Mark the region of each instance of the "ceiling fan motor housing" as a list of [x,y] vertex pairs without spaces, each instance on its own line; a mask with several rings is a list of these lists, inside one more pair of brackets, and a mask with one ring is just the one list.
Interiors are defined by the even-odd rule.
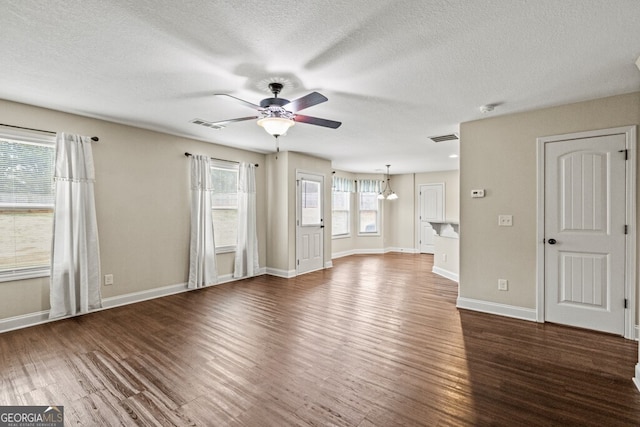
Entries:
[[260,107],[265,108],[274,105],[282,107],[283,106],[290,103],[290,101],[286,99],[282,98],[267,98],[260,101]]

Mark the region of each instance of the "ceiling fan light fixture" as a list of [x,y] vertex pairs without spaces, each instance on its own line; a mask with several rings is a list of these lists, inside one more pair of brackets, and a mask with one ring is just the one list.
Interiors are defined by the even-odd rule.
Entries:
[[267,133],[273,136],[281,136],[285,135],[289,128],[295,124],[295,120],[279,117],[265,117],[257,121],[258,125],[264,128]]

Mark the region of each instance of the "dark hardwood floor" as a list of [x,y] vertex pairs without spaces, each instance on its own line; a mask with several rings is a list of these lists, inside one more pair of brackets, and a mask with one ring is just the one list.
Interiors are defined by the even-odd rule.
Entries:
[[428,255],[390,254],[334,259],[334,268],[304,275],[290,280],[264,276],[108,310],[0,335],[0,405],[64,405],[66,425],[338,426],[470,426],[485,425],[530,426],[573,425],[592,426],[640,425],[640,394],[631,381],[638,355],[638,343],[614,336],[548,324],[539,324],[456,309],[457,284],[431,273],[432,257]]

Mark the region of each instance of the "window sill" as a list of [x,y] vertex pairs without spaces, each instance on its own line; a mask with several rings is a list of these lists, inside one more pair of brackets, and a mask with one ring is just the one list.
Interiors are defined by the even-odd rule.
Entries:
[[382,235],[378,232],[374,232],[370,233],[358,233],[358,237],[379,237]]
[[50,277],[50,267],[39,269],[17,270],[9,272],[0,273],[0,282],[16,281],[37,278],[46,277]]
[[236,247],[234,246],[224,246],[226,247],[222,247],[216,248],[216,254],[230,253],[234,253],[236,251]]
[[332,236],[332,240],[343,239],[344,239],[352,237],[351,234],[340,234],[342,235],[338,235]]

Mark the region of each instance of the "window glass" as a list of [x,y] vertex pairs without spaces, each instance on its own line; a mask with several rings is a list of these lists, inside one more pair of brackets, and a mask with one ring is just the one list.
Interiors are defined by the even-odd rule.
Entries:
[[349,235],[350,231],[350,208],[351,192],[333,192],[332,197],[332,236],[342,236]]
[[320,186],[320,182],[305,180],[301,180],[302,190],[302,226],[321,225],[322,221],[322,204],[320,198],[321,191]]
[[374,192],[367,192],[363,193],[359,193],[359,234],[375,234],[379,233],[379,207],[378,194]]
[[53,137],[32,136],[23,138],[18,134],[12,137],[2,134],[0,138],[0,280],[13,280],[21,278],[45,276],[49,274],[53,220],[54,190],[53,176],[55,145]]
[[238,196],[237,192],[238,184],[238,165],[230,162],[215,162],[211,169],[212,181],[212,211],[214,230],[214,236],[216,249],[223,250],[232,250],[236,247],[237,239],[238,203]]

